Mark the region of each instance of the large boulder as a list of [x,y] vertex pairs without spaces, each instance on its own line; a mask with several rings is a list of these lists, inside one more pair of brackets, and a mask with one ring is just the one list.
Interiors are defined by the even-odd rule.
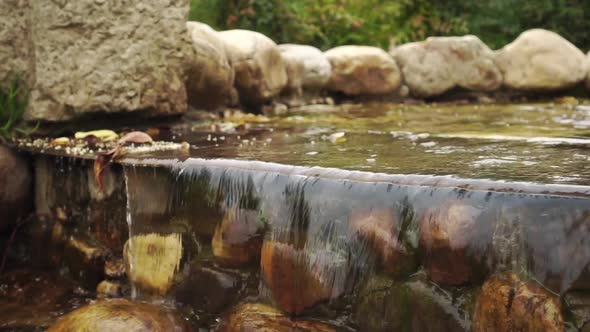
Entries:
[[533,29],[524,32],[515,40],[497,52],[496,62],[504,77],[504,85],[509,88],[518,90],[541,91],[563,90],[574,86],[586,79],[587,69],[586,57],[579,49],[564,38],[553,32],[541,29]]
[[484,283],[477,298],[472,331],[476,332],[499,331],[564,331],[565,327],[561,311],[561,304],[558,297],[533,282],[525,282],[513,274],[494,276]]
[[393,49],[391,53],[402,70],[405,81],[413,94],[420,97],[430,97],[439,95],[456,87],[477,91],[492,91],[498,89],[502,83],[502,76],[494,61],[494,53],[478,38],[472,35],[460,37],[431,37],[424,41],[406,44]]
[[303,75],[301,79],[301,84],[304,89],[323,89],[329,80],[331,75],[332,67],[325,54],[315,47],[306,45],[288,44],[279,45],[279,49],[284,59],[290,59],[301,62],[303,65]]
[[29,62],[32,49],[29,39],[30,38],[29,1],[15,0],[7,0],[5,1],[0,1],[0,17],[3,17],[0,21],[0,86],[5,88],[5,84],[16,78],[19,75],[31,74],[30,67],[31,63]]
[[195,108],[208,109],[214,109],[229,103],[234,81],[234,72],[226,52],[226,45],[215,30],[205,24],[197,22],[187,22],[187,27],[191,36],[194,54],[190,62],[187,82],[186,86],[189,104]]
[[341,46],[326,51],[325,54],[332,66],[332,72],[328,87],[329,90],[351,96],[370,95],[386,95],[395,92],[400,86],[402,82],[401,72],[392,57],[386,52],[379,48],[367,46]]
[[30,104],[26,117],[30,120],[63,121],[94,112],[131,112],[142,111],[141,115],[166,115],[184,113],[187,107],[185,84],[186,62],[191,55],[190,40],[185,24],[189,9],[189,0],[147,1],[138,0],[110,2],[102,0],[82,0],[69,2],[53,1],[31,1],[31,41],[34,46],[34,65],[35,83],[31,93]]
[[97,332],[112,331],[147,332],[170,331],[179,332],[191,330],[181,317],[176,313],[155,305],[133,302],[122,299],[115,300],[104,300],[84,306],[60,318],[48,331],[53,332],[70,332],[78,331]]
[[283,61],[279,50],[276,44],[269,38],[257,32],[237,29],[218,32],[219,36],[226,42],[229,58],[235,70],[235,85],[239,94],[240,102],[247,107],[258,107],[268,101],[273,97],[280,93],[282,89],[286,86],[288,80],[285,65]]
[[24,217],[33,204],[32,187],[32,178],[30,166],[23,158],[11,150],[4,146],[0,145],[0,230],[5,229],[13,224],[20,218]]

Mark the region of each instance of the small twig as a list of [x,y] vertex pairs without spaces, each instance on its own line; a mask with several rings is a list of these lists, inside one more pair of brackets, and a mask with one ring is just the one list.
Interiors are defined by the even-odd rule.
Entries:
[[13,229],[10,237],[7,243],[3,254],[2,259],[0,266],[0,276],[3,273],[10,248],[15,239],[18,229],[27,222],[33,217],[33,213],[27,217],[23,219],[21,218],[17,223]]

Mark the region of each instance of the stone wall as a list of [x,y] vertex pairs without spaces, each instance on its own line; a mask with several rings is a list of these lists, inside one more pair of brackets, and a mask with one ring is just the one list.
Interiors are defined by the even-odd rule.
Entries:
[[189,8],[188,0],[145,1],[135,0],[106,1],[102,0],[59,1],[42,0],[30,2],[23,0],[10,0],[0,3],[0,12],[5,19],[0,25],[0,79],[19,73],[29,73],[30,103],[26,118],[30,120],[61,121],[73,119],[89,113],[104,112],[127,112],[144,111],[148,115],[166,115],[184,113],[187,107],[184,83],[186,61],[193,55],[185,24]]
[[[33,76],[31,51],[29,18],[30,16],[30,8],[28,0],[4,0],[0,2],[0,33],[0,86],[5,87],[11,79],[15,79],[17,75],[23,74]],[[31,79],[27,76],[26,79]]]

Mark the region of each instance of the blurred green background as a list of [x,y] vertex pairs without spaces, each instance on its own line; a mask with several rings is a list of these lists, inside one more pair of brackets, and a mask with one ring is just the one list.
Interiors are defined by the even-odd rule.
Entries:
[[207,23],[219,30],[239,28],[258,31],[270,37],[278,43],[295,43],[310,44],[325,50],[338,45],[351,44],[373,45],[387,48],[392,40],[399,44],[423,39],[430,36],[475,34],[492,48],[500,48],[514,39],[524,30],[538,27],[555,31],[586,52],[590,47],[590,0],[494,0],[490,1],[434,0],[221,0],[191,0],[190,19]]

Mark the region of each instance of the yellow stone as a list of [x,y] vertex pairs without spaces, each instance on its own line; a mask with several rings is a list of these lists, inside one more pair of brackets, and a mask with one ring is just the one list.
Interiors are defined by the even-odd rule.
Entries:
[[152,292],[161,295],[165,295],[172,285],[175,274],[178,272],[182,256],[183,247],[181,234],[177,233],[166,235],[161,235],[153,233],[132,236],[126,244],[124,251],[128,274],[129,278],[133,284],[144,290]]
[[95,136],[101,140],[106,142],[109,141],[113,141],[117,139],[119,137],[114,131],[110,130],[94,130],[96,131],[82,132],[76,132],[75,134],[75,138],[78,139],[83,139],[87,137],[92,135]]

